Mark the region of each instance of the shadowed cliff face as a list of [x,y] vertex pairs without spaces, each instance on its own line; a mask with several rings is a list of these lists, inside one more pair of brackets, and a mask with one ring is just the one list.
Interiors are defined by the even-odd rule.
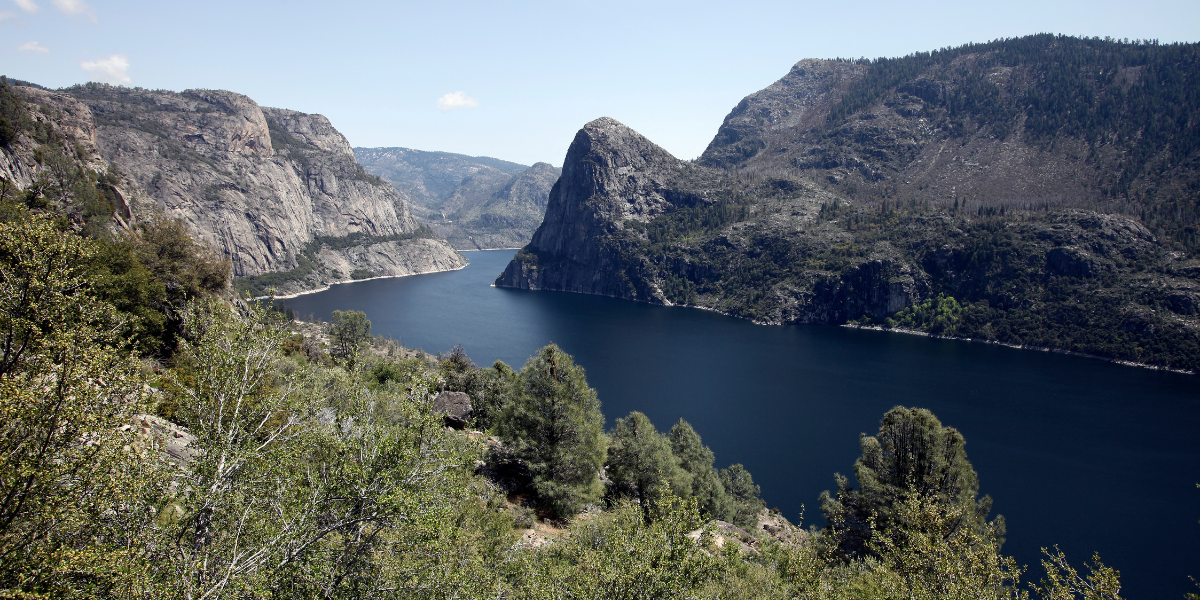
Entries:
[[[680,161],[629,128],[607,117],[588,123],[575,137],[550,197],[543,224],[496,281],[496,286],[599,294],[646,302],[703,307],[764,323],[879,323],[1011,344],[1059,348],[1188,370],[1200,370],[1200,259],[1182,244],[1165,243],[1152,229],[1108,202],[1106,210],[1079,210],[1067,201],[1020,207],[1001,195],[990,205],[973,198],[943,198],[930,181],[970,180],[977,195],[1010,177],[1012,190],[1065,191],[1087,178],[1096,187],[1096,164],[1105,165],[1107,146],[1093,155],[1059,156],[1086,141],[1064,136],[1051,147],[1038,146],[1031,132],[1001,121],[1023,118],[997,104],[968,104],[1027,77],[967,52],[931,65],[959,78],[935,90],[923,72],[895,71],[908,78],[861,91],[874,66],[828,61],[801,61],[786,77],[743,101],[726,119],[706,153],[695,162]],[[1181,207],[1171,217],[1182,223],[1192,217]],[[919,171],[925,179],[901,179]],[[1144,206],[1155,210],[1152,194]]]
[[576,136],[568,151],[561,176],[551,191],[543,224],[535,233],[529,246],[530,250],[584,263],[600,257],[594,234],[621,226],[627,218],[644,222],[673,207],[662,194],[665,180],[683,168],[682,162],[631,129],[611,118],[601,118],[588,123]]
[[[820,202],[831,199],[812,186],[794,182],[748,180],[677,159],[636,132],[608,117],[588,123],[577,135],[566,156],[562,175],[551,192],[545,219],[528,246],[521,251],[495,283],[499,286],[590,293],[663,304],[693,304],[730,312],[765,322],[836,322],[851,314],[887,315],[912,303],[928,285],[889,245],[882,245],[843,275],[814,270],[804,275],[801,284],[770,292],[779,298],[770,312],[746,314],[730,304],[731,297],[717,290],[698,290],[682,282],[720,279],[722,271],[755,261],[765,238],[780,236],[780,226],[789,237],[796,225],[811,222]],[[827,246],[842,241],[836,232],[817,230],[806,236],[806,242]],[[750,215],[773,213],[768,220],[751,220]],[[662,244],[670,237],[681,237],[676,243]]]

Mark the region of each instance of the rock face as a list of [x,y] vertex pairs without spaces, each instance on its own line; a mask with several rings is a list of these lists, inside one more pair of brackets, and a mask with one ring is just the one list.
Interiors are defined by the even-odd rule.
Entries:
[[863,66],[847,62],[807,59],[796,63],[786,76],[766,88],[743,99],[727,116],[699,161],[709,166],[728,167],[741,164],[758,155],[770,146],[777,149],[781,138],[797,132],[810,131],[823,125],[830,109],[842,96],[854,82],[862,78],[866,70]]
[[462,392],[448,392],[440,392],[433,400],[432,409],[435,414],[442,415],[447,425],[459,429],[465,427],[473,414],[473,410],[469,395]]
[[[31,121],[51,132],[57,141],[50,142],[59,152],[76,160],[83,166],[102,173],[108,168],[97,146],[97,136],[95,120],[89,107],[71,97],[36,87],[12,85],[12,89],[26,100],[25,112]],[[37,157],[41,143],[23,131],[8,147],[0,150],[0,177],[23,189],[28,188],[47,169]]]
[[[787,182],[767,182],[765,191],[721,171],[678,160],[636,132],[609,117],[589,122],[577,135],[565,158],[563,174],[551,192],[545,219],[529,243],[496,281],[496,286],[589,293],[662,304],[693,304],[751,317],[760,322],[835,322],[866,313],[881,318],[917,301],[927,290],[929,281],[885,242],[841,274],[817,270],[806,271],[786,288],[772,292],[778,299],[771,311],[748,316],[729,303],[733,300],[719,290],[679,290],[678,281],[719,277],[720,271],[753,261],[763,237],[802,236],[808,244],[831,245],[845,239],[834,230],[797,231],[798,225],[811,222],[821,203],[835,198],[808,184]],[[661,217],[739,210],[776,210],[770,200],[755,208],[730,206],[729,197],[746,198],[755,193],[787,196],[788,210],[767,220],[741,222],[684,242],[677,257],[646,251],[659,238],[646,226]]]
[[872,63],[804,60],[770,87],[747,97],[729,114],[704,154],[694,162],[681,161],[615,120],[600,118],[584,126],[571,144],[539,229],[496,281],[497,286],[590,293],[654,303],[697,306],[765,323],[869,323],[1024,346],[1049,347],[1200,372],[1199,209],[1190,190],[1200,189],[1200,105],[1165,73],[1200,81],[1200,45],[1132,50],[1117,43],[1049,36],[1033,36]]
[[523,251],[523,260],[514,260],[496,282],[497,286],[579,292],[642,300],[654,298],[623,277],[626,266],[611,233],[623,232],[627,220],[645,222],[675,206],[667,198],[675,195],[667,185],[686,165],[636,132],[611,118],[600,118],[589,123],[578,132],[567,153],[561,176],[550,192],[545,218]]
[[411,199],[414,215],[438,234],[444,236],[455,248],[464,250],[520,247],[527,243],[543,217],[549,191],[561,172],[548,163],[538,163],[530,167],[487,157],[474,157],[442,152],[430,152],[401,148],[355,148],[355,155],[368,171],[389,181]]
[[[17,88],[33,106],[45,106],[79,146],[86,161],[102,172],[114,164],[124,175],[129,216],[145,218],[155,213],[183,220],[193,235],[227,254],[238,277],[293,269],[315,241],[357,236],[372,247],[369,252],[337,243],[333,263],[356,265],[355,255],[373,256],[370,270],[377,275],[398,275],[464,266],[465,260],[440,241],[426,240],[418,244],[400,243],[419,230],[405,200],[388,184],[366,173],[356,161],[347,140],[322,116],[262,107],[243,95],[219,90],[190,90],[179,93],[88,84],[54,92],[28,87]],[[31,177],[27,163],[6,154],[5,176],[27,184]],[[322,280],[308,282],[308,286],[339,280],[328,267]],[[401,253],[388,261],[389,248],[379,245],[388,240]],[[352,269],[342,271],[341,280],[349,280]],[[418,251],[429,251],[424,259]]]

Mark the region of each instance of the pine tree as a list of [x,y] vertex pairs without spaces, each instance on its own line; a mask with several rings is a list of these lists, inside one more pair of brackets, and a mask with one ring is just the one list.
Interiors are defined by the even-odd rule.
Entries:
[[731,519],[733,508],[731,501],[714,466],[714,453],[703,444],[699,435],[685,420],[681,419],[672,428],[668,436],[672,451],[679,460],[682,468],[691,475],[691,485],[686,494],[696,498],[700,512],[708,517],[725,520]]
[[677,495],[683,495],[691,486],[691,475],[682,469],[666,437],[658,433],[651,421],[643,413],[635,411],[625,418],[618,419],[611,435],[611,444],[609,450],[608,473],[618,494],[630,495],[637,499],[648,523],[651,515],[651,503],[669,487]]
[[559,517],[574,515],[590,503],[598,501],[604,489],[598,476],[606,457],[607,441],[603,432],[604,419],[595,390],[588,387],[584,369],[574,364],[573,358],[551,343],[529,359],[521,371],[525,391],[506,406],[497,425],[498,433],[511,442],[518,457],[524,461],[533,481],[533,486],[540,499]]
[[874,532],[900,533],[910,526],[895,510],[897,503],[909,498],[942,506],[955,512],[955,527],[974,527],[1002,542],[1004,527],[1002,516],[989,523],[985,519],[991,507],[991,497],[978,498],[978,477],[966,456],[964,437],[955,428],[945,427],[929,410],[896,406],[886,413],[876,436],[863,435],[860,439],[862,455],[854,464],[855,476],[861,487],[855,491],[844,476],[836,475],[838,490],[836,499],[827,491],[821,495],[821,509],[843,552],[860,553]]
[[764,503],[760,497],[761,491],[760,487],[754,483],[751,474],[740,464],[735,464],[720,471],[720,480],[728,495],[731,508],[728,520],[734,524],[747,529],[757,529],[757,516],[764,507]]
[[330,333],[330,340],[332,344],[331,355],[336,358],[344,360],[349,368],[353,369],[362,348],[370,339],[371,324],[362,311],[339,311],[335,310],[332,314]]

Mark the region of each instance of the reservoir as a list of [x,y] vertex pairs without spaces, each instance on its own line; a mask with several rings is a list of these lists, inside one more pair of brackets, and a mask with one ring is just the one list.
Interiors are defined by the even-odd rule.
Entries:
[[1105,563],[1121,571],[1122,597],[1181,599],[1185,593],[1200,591],[1187,577],[1200,574],[1200,377],[1119,365],[1095,359],[982,344],[828,326],[764,326],[702,310],[656,306],[588,295],[503,289],[490,286],[516,251],[466,252],[471,265],[460,271],[346,284],[284,301],[302,318],[329,319],[332,310],[362,310],[372,322],[372,332],[436,354],[460,344],[481,367],[500,359],[518,368],[539,348],[554,341],[584,367],[610,421],[636,410],[646,413],[661,432],[681,418],[689,421],[715,453],[718,468],[741,462],[753,475],[769,507],[778,507],[790,521],[822,526],[817,499],[821,490],[834,489],[835,471],[852,477],[860,433],[874,434],[885,411],[896,405],[927,408],[965,436],[968,456],[979,475],[981,493],[994,497],[993,515],[1005,516],[1009,532],[1003,551],[1029,567],[1022,580],[1037,582],[1042,576],[1039,547],[1059,546],[1077,569],[1097,551]]

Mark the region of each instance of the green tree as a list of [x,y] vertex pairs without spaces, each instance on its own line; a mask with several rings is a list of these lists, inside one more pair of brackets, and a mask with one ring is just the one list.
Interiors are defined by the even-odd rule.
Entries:
[[902,531],[909,526],[893,508],[902,498],[911,495],[947,506],[957,507],[956,525],[986,530],[1001,542],[1004,529],[1002,516],[989,523],[986,518],[991,506],[991,497],[978,498],[978,477],[964,453],[965,439],[956,429],[945,427],[929,410],[896,406],[886,413],[876,436],[862,435],[860,439],[861,456],[854,464],[855,475],[861,487],[857,490],[851,488],[845,476],[836,475],[838,490],[836,499],[827,491],[821,494],[821,509],[842,552],[859,553],[873,533]]
[[613,489],[617,496],[630,496],[636,499],[648,522],[651,517],[651,506],[668,488],[677,495],[687,493],[691,485],[691,476],[679,466],[679,460],[672,452],[668,440],[658,432],[647,416],[635,410],[627,418],[618,418],[610,435],[611,442],[608,451],[608,474],[613,483]]
[[440,357],[439,370],[443,380],[440,389],[445,390],[463,392],[470,396],[473,410],[472,425],[475,429],[485,430],[492,427],[506,403],[521,393],[520,376],[502,361],[496,361],[491,368],[481,369],[470,360],[462,346],[455,346],[448,355]]
[[525,599],[575,598],[601,600],[682,599],[699,597],[700,591],[715,581],[719,574],[720,562],[711,546],[692,537],[704,524],[693,502],[681,501],[669,494],[656,504],[648,521],[640,508],[625,501],[605,513],[571,527],[571,535],[543,551],[526,555],[515,575],[512,597]]
[[[1088,571],[1086,575],[1082,575],[1069,564],[1064,553],[1056,546],[1053,553],[1045,548],[1041,549],[1046,558],[1041,561],[1046,574],[1039,584],[1033,586],[1036,593],[1045,600],[1121,600],[1120,591],[1119,572],[1103,564],[1098,553],[1093,555],[1091,565],[1084,563]],[[1195,596],[1188,593],[1187,598]]]
[[551,343],[529,359],[520,372],[524,385],[524,391],[506,406],[497,426],[498,433],[512,444],[517,456],[522,459],[529,471],[535,492],[557,517],[576,515],[585,505],[599,501],[604,488],[597,475],[605,462],[607,443],[603,430],[604,419],[595,390],[587,385],[584,369],[574,364],[573,358]]
[[761,491],[760,487],[754,483],[751,474],[740,464],[735,464],[720,471],[720,480],[729,498],[731,509],[727,514],[730,522],[748,530],[753,530],[757,528],[757,516],[766,505],[760,498]]
[[728,520],[732,518],[732,503],[720,479],[719,473],[714,467],[714,454],[702,441],[698,433],[684,420],[680,419],[671,429],[668,436],[672,451],[679,460],[682,468],[691,475],[690,487],[684,495],[696,498],[701,514],[717,519]]
[[173,597],[198,599],[260,597],[312,598],[431,597],[430,589],[454,588],[468,597],[480,597],[492,577],[486,567],[508,545],[488,487],[472,485],[473,453],[463,438],[448,433],[427,405],[436,381],[431,372],[410,370],[403,380],[372,386],[342,369],[313,367],[283,358],[280,348],[285,337],[275,321],[253,308],[243,312],[211,299],[189,306],[188,332],[171,375],[183,418],[196,436],[194,456],[180,477],[181,491],[170,504],[168,530],[172,543],[165,557],[164,575]]
[[349,368],[353,369],[363,348],[370,340],[371,324],[363,311],[339,311],[335,310],[332,314],[330,333],[330,341],[332,346],[330,354],[335,358],[345,361]]
[[112,589],[117,594],[144,592],[149,564],[137,549],[163,544],[151,532],[153,508],[165,489],[166,477],[156,454],[124,429],[140,402],[143,382],[136,361],[121,349],[120,324],[112,307],[96,299],[82,269],[95,251],[87,240],[58,230],[49,219],[25,216],[0,224],[0,597],[77,597]]

